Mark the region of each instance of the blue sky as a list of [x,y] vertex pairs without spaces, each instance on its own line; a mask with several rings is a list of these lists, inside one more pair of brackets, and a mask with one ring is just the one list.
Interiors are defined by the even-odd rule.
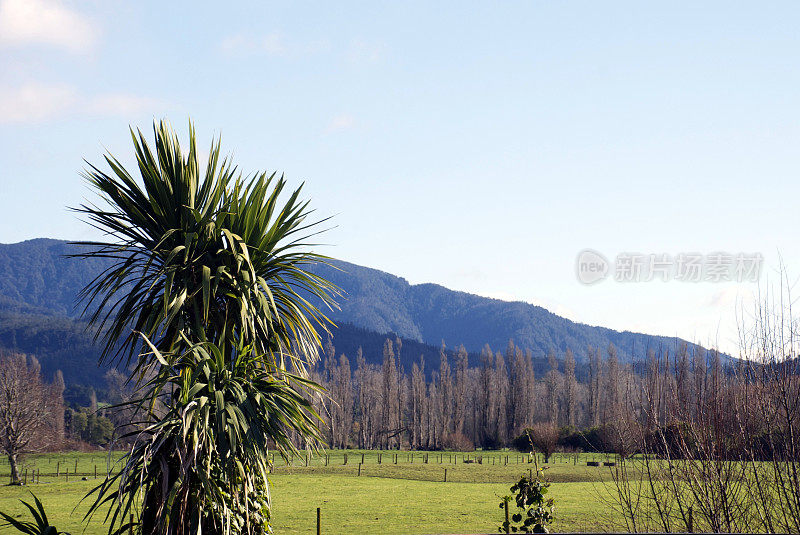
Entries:
[[761,288],[773,279],[779,253],[791,274],[800,274],[797,227],[800,59],[799,4],[790,2],[655,2],[351,3],[236,3],[0,0],[0,243],[43,236],[76,239],[94,235],[66,209],[90,195],[78,175],[85,159],[98,163],[105,148],[129,162],[128,124],[148,128],[154,118],[166,117],[183,133],[191,116],[204,146],[218,133],[243,170],[280,170],[295,183],[303,180],[320,216],[335,215],[336,228],[326,236],[328,254],[404,276],[411,282],[433,282],[479,294],[536,303],[575,320],[617,328],[678,336],[735,350],[735,304],[756,292],[759,284],[662,282],[581,284],[575,279],[575,255],[589,247],[613,259],[618,253],[759,252],[766,258]]

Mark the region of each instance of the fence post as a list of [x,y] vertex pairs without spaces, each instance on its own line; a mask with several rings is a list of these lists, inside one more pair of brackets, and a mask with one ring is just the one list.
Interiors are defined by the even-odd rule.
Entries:
[[362,463],[359,463],[358,466],[358,476],[362,475],[361,474],[361,469]]
[[74,467],[74,473],[77,477],[77,475],[78,460],[76,457]]
[[364,464],[365,460],[365,455],[363,452],[361,455],[361,464]]
[[56,478],[58,478],[60,474],[60,462],[61,461],[57,462],[56,473]]
[[319,507],[318,507],[316,511],[317,522],[316,523],[316,531],[317,535],[321,535],[321,511]]
[[344,453],[344,456],[343,465],[347,465],[348,459],[348,454],[346,453]]
[[444,471],[444,481],[446,484],[447,480],[447,468],[445,468]]
[[693,527],[693,509],[691,505],[688,509],[687,527],[687,531],[688,533],[692,533],[694,532]]
[[97,477],[97,466],[95,463],[94,468],[94,479],[98,478]]

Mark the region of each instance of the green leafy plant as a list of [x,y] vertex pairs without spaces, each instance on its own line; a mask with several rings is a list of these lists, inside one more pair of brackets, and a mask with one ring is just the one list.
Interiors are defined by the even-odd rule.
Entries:
[[319,419],[307,399],[321,394],[322,388],[307,379],[307,365],[317,361],[321,338],[316,329],[326,330],[329,320],[317,306],[334,307],[338,288],[310,271],[312,264],[326,263],[328,258],[310,251],[321,221],[309,221],[308,201],[300,200],[301,187],[283,197],[286,181],[263,172],[246,178],[221,154],[219,141],[213,142],[204,171],[199,167],[194,130],[190,125],[188,154],[182,152],[177,136],[164,121],[154,124],[155,147],[151,147],[141,132],[131,132],[139,176],[135,178],[112,154],[105,157],[110,173],[90,165],[84,176],[101,197],[100,205],[85,204],[76,210],[110,238],[105,242],[84,242],[80,257],[112,259],[112,264],[82,291],[89,319],[104,344],[103,358],[132,365],[137,394],[131,413],[144,414],[143,421],[134,422],[133,443],[120,471],[95,488],[87,518],[109,505],[107,518],[109,534],[122,534],[135,517],[137,530],[148,535],[186,535],[198,533],[259,535],[269,530],[268,454],[272,448],[281,455],[296,451],[289,437],[294,435],[312,446],[321,440],[317,425]]
[[505,533],[511,532],[534,533],[549,533],[549,525],[553,522],[554,508],[554,498],[545,498],[550,484],[544,478],[541,470],[537,467],[536,477],[524,476],[510,488],[513,494],[501,497],[500,508],[507,511],[510,503],[515,502],[517,510],[509,516],[507,515],[499,530]]
[[147,365],[147,358],[138,358],[142,333],[163,353],[175,351],[199,341],[210,341],[222,347],[250,346],[269,370],[278,371],[291,367],[301,373],[307,361],[315,359],[321,340],[316,328],[327,330],[328,319],[310,299],[332,308],[338,288],[308,270],[314,264],[327,262],[328,258],[310,250],[315,244],[308,240],[320,232],[324,220],[310,221],[309,201],[300,200],[302,185],[281,202],[286,183],[285,178],[263,172],[246,178],[220,152],[219,140],[212,144],[205,170],[199,168],[194,129],[190,126],[188,155],[183,153],[177,136],[164,120],[153,125],[155,144],[152,148],[140,131],[132,135],[139,175],[138,180],[112,155],[105,156],[111,175],[91,165],[83,175],[101,197],[99,205],[85,204],[76,209],[91,225],[106,233],[111,240],[78,242],[85,250],[78,257],[111,259],[114,263],[81,291],[89,320],[104,343],[103,359],[118,359]]
[[[106,504],[112,505],[105,519],[117,526],[135,510],[142,495],[141,524],[149,526],[182,525],[191,533],[267,533],[269,529],[270,505],[267,477],[269,470],[268,446],[271,441],[284,455],[288,452],[298,453],[289,436],[291,430],[312,440],[321,438],[316,424],[317,416],[301,392],[319,390],[317,385],[301,377],[287,374],[278,379],[260,367],[261,359],[248,347],[239,349],[234,356],[225,354],[222,348],[207,342],[193,345],[185,352],[172,358],[152,348],[157,361],[170,361],[172,366],[161,366],[144,386],[140,403],[167,391],[171,392],[163,414],[151,414],[151,420],[143,431],[131,433],[137,442],[124,459],[120,472],[110,476],[92,491],[98,495],[87,517]],[[124,533],[124,526],[115,532]]]
[[71,535],[66,532],[59,531],[50,524],[43,506],[40,500],[32,493],[31,494],[34,500],[35,506],[23,500],[20,500],[30,512],[33,517],[33,521],[20,521],[5,513],[0,512],[0,516],[12,527],[21,533],[29,535]]

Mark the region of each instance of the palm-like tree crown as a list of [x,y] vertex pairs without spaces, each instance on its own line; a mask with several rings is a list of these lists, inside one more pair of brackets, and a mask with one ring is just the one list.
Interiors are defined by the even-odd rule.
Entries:
[[97,487],[89,515],[108,506],[109,534],[127,532],[129,514],[138,511],[138,531],[150,535],[266,533],[270,514],[267,478],[271,446],[283,454],[296,449],[291,437],[319,441],[318,418],[307,397],[322,389],[305,378],[306,365],[316,359],[321,341],[316,328],[327,329],[328,320],[314,303],[333,308],[337,288],[308,270],[314,264],[328,259],[309,250],[309,238],[317,233],[319,222],[309,222],[308,201],[300,201],[300,187],[281,200],[285,179],[262,173],[245,180],[227,158],[220,160],[220,141],[213,143],[204,172],[199,169],[194,131],[190,126],[189,153],[184,157],[174,132],[163,122],[154,125],[155,147],[151,148],[140,131],[131,132],[140,176],[136,180],[114,156],[106,155],[110,175],[91,165],[84,176],[100,194],[106,206],[86,204],[76,209],[110,237],[107,242],[80,242],[88,248],[78,256],[111,258],[112,264],[84,289],[82,296],[104,345],[103,359],[135,360],[134,376],[140,396],[130,405],[142,418],[128,435],[134,442],[120,469]]
[[327,319],[311,299],[332,307],[337,288],[309,271],[308,266],[328,259],[309,250],[308,238],[314,235],[321,221],[309,222],[308,202],[299,199],[302,186],[291,193],[282,205],[278,200],[286,185],[285,178],[261,173],[246,181],[226,157],[221,160],[219,139],[212,146],[204,173],[199,170],[194,129],[190,127],[188,156],[183,156],[175,133],[163,121],[154,126],[155,147],[153,151],[140,131],[132,134],[141,181],[137,181],[111,154],[104,157],[113,173],[107,174],[91,164],[84,177],[100,193],[108,207],[85,204],[76,209],[113,239],[108,242],[79,242],[89,248],[82,256],[105,256],[115,262],[84,289],[83,296],[88,309],[96,307],[90,318],[104,338],[104,358],[119,356],[128,360],[136,354],[140,333],[150,338],[161,352],[180,350],[182,335],[190,341],[208,341],[222,346],[251,345],[256,354],[264,355],[270,368],[278,371],[291,365],[302,373],[304,361],[315,359],[320,340],[316,327],[326,328]]

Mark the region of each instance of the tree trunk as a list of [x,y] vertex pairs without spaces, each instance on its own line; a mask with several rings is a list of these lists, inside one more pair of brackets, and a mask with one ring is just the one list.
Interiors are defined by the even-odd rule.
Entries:
[[12,454],[9,454],[8,457],[10,467],[11,477],[10,485],[21,485],[21,480],[17,463],[17,454],[16,453]]

